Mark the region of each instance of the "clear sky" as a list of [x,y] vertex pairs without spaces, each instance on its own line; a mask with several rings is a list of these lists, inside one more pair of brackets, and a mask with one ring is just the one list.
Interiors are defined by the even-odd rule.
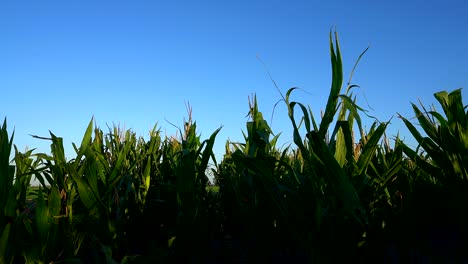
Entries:
[[[356,92],[359,103],[382,121],[388,120],[398,112],[407,117],[413,116],[410,102],[436,103],[432,93],[464,87],[463,94],[467,103],[468,69],[468,4],[465,0],[357,1],[281,1],[275,0],[261,1],[39,1],[4,0],[0,2],[0,88],[1,94],[0,119],[7,117],[10,132],[15,129],[15,143],[21,151],[27,146],[48,152],[48,142],[32,138],[29,134],[48,136],[48,129],[62,137],[70,152],[72,142],[79,143],[88,123],[93,116],[100,127],[107,130],[106,124],[119,123],[143,136],[156,124],[170,136],[177,130],[166,121],[182,126],[187,114],[185,103],[189,102],[193,109],[193,115],[204,140],[219,126],[224,126],[217,138],[215,149],[218,155],[223,153],[226,140],[240,140],[247,120],[248,96],[256,93],[261,111],[269,122],[274,105],[280,97],[258,57],[263,60],[282,91],[297,85],[305,91],[296,91],[293,98],[312,107],[317,117],[325,106],[331,82],[328,34],[334,25],[339,34],[344,63],[345,80],[360,53],[370,45],[355,74],[354,83],[361,86]],[[291,126],[284,107],[282,103],[276,109],[272,125],[274,132],[283,131],[280,143],[291,143]],[[403,135],[409,135],[396,115],[388,131],[390,136],[399,131]]]

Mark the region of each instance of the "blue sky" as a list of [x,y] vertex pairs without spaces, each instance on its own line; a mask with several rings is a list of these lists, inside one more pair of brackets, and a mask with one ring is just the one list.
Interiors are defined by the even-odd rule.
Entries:
[[[355,91],[359,103],[382,121],[388,120],[398,112],[407,117],[412,117],[410,102],[421,100],[427,105],[434,103],[433,93],[442,90],[450,90],[468,86],[468,28],[468,5],[463,0],[431,1],[206,1],[15,1],[0,2],[0,83],[1,95],[0,119],[7,117],[10,132],[15,129],[15,143],[22,151],[26,146],[48,152],[48,142],[32,138],[29,134],[48,136],[48,130],[64,138],[67,149],[71,151],[71,142],[79,142],[89,121],[93,116],[100,127],[106,130],[106,124],[119,123],[143,136],[156,124],[169,136],[177,130],[165,120],[181,126],[187,116],[186,103],[190,103],[202,138],[208,138],[214,130],[223,125],[214,147],[218,155],[223,153],[226,140],[241,140],[248,110],[248,95],[257,94],[260,109],[269,122],[274,105],[281,98],[257,57],[263,60],[282,91],[297,86],[305,90],[296,92],[292,98],[312,107],[317,117],[325,106],[331,82],[328,34],[334,25],[339,33],[346,79],[358,55],[370,45],[355,74],[353,82],[361,87]],[[291,127],[284,105],[280,104],[276,109],[272,124],[273,132],[283,131],[280,143],[291,143]],[[395,115],[387,132],[391,136],[398,132],[409,139],[407,131]],[[467,91],[465,87],[463,93],[466,103]]]

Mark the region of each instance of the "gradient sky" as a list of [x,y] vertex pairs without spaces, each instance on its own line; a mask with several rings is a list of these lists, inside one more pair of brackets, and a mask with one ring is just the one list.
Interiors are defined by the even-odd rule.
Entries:
[[[257,94],[259,107],[275,132],[283,131],[280,143],[291,143],[292,133],[284,104],[279,104],[272,119],[272,108],[281,97],[271,81],[264,66],[257,58],[261,58],[282,91],[297,86],[304,90],[293,93],[293,99],[311,106],[317,118],[325,106],[331,82],[328,34],[334,25],[339,33],[346,81],[356,59],[365,48],[371,47],[359,64],[352,83],[361,85],[355,92],[361,105],[383,122],[395,115],[388,130],[389,137],[399,132],[410,141],[409,135],[396,113],[412,117],[411,103],[420,100],[426,105],[435,103],[434,93],[443,90],[450,91],[468,86],[468,4],[465,0],[426,1],[293,1],[56,1],[29,1],[13,0],[0,2],[0,86],[1,96],[0,119],[7,117],[9,131],[15,130],[15,143],[22,151],[26,146],[47,152],[49,143],[33,138],[28,134],[47,136],[49,130],[63,139],[70,154],[72,141],[79,143],[87,125],[93,116],[100,127],[105,130],[107,124],[119,123],[143,136],[156,124],[169,136],[177,131],[169,122],[182,126],[187,114],[186,105],[189,101],[203,139],[207,139],[214,130],[223,125],[214,147],[218,155],[224,153],[225,140],[241,141],[248,111],[248,95]],[[465,103],[468,95],[465,87],[463,94]]]

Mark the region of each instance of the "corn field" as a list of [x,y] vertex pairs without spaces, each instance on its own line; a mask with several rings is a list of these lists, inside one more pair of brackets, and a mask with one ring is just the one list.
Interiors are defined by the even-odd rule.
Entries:
[[[286,108],[294,134],[280,136],[291,137],[293,144],[282,149],[276,145],[280,135],[273,131],[258,109],[257,97],[253,96],[248,102],[250,121],[245,125],[244,142],[227,142],[222,160],[216,161],[213,149],[220,127],[205,140],[200,137],[191,113],[176,137],[163,137],[158,127],[150,131],[150,137],[146,140],[131,131],[114,127],[105,132],[94,125],[91,119],[80,144],[73,144],[73,159],[66,159],[62,138],[53,134],[38,139],[50,142],[50,153],[38,153],[32,150],[20,152],[14,144],[14,133],[8,133],[6,117],[0,131],[0,209],[0,263],[331,263],[460,263],[468,260],[468,112],[463,103],[460,89],[434,94],[443,112],[412,104],[417,123],[410,122],[410,117],[398,116],[419,145],[413,149],[397,137],[389,139],[385,132],[389,123],[374,120],[370,129],[364,131],[361,114],[365,111],[358,105],[351,80],[344,86],[341,54],[337,35],[330,34],[330,47],[332,78],[330,93],[324,110],[319,119],[306,104],[293,100],[295,87],[280,96]],[[38,188],[30,186],[33,179],[40,183]],[[214,183],[209,181],[208,175],[214,175]]]

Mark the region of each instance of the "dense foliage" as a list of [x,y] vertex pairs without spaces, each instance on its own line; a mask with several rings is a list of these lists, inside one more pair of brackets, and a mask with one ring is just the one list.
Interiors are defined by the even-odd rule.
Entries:
[[[441,262],[467,260],[468,244],[468,112],[462,101],[461,90],[435,93],[435,97],[442,107],[443,113],[412,105],[421,131],[405,117],[400,117],[419,145],[414,150],[396,137],[392,146],[385,133],[388,123],[375,121],[368,132],[363,129],[360,113],[364,110],[357,106],[350,79],[343,94],[343,70],[338,40],[330,35],[330,47],[332,67],[332,83],[326,107],[319,121],[306,105],[291,100],[294,88],[281,95],[293,128],[293,145],[281,150],[275,145],[280,135],[274,133],[258,109],[256,96],[249,100],[250,121],[246,125],[243,142],[227,142],[224,158],[217,164],[212,149],[219,129],[202,142],[190,113],[178,137],[162,137],[157,127],[150,131],[149,139],[138,138],[134,132],[113,127],[106,134],[90,122],[79,146],[74,144],[75,157],[66,159],[62,138],[50,133],[50,137],[40,139],[50,141],[50,154],[31,151],[20,152],[13,144],[13,135],[8,135],[6,119],[0,131],[0,209],[0,263],[140,263],[169,262],[222,263],[231,261],[261,263],[336,263],[354,261],[363,263],[436,261]],[[38,188],[29,186],[33,177],[41,184]],[[214,184],[207,179],[210,172],[214,175]]]

